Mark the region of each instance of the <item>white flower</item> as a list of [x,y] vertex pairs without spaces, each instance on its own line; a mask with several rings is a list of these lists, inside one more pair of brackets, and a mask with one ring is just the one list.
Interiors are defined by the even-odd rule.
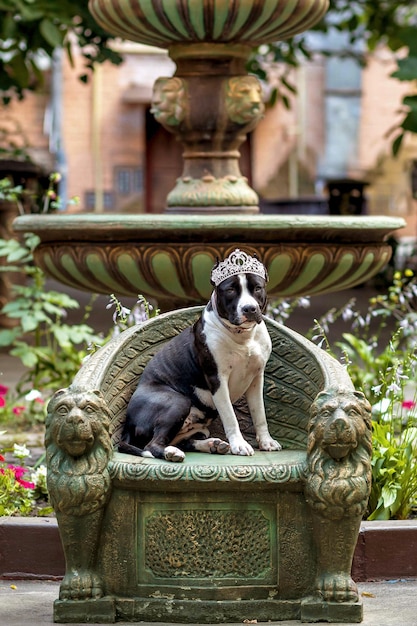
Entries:
[[379,402],[372,406],[372,411],[373,413],[377,413],[381,415],[384,415],[388,410],[390,406],[391,402],[388,398],[382,398]]
[[301,307],[305,309],[310,307],[310,298],[308,297],[300,297],[298,303]]
[[36,472],[38,476],[45,476],[46,478],[47,472],[47,468],[45,465],[41,465],[37,468]]
[[387,388],[387,393],[397,394],[401,392],[401,388],[396,382],[392,382]]
[[24,445],[20,445],[15,443],[13,449],[13,454],[16,458],[21,459],[23,459],[31,456],[31,453],[29,449]]
[[377,396],[379,396],[381,394],[381,390],[383,385],[381,384],[379,385],[373,386],[371,389],[373,393]]
[[25,400],[29,402],[39,399],[42,399],[42,393],[37,390],[33,389],[25,395]]

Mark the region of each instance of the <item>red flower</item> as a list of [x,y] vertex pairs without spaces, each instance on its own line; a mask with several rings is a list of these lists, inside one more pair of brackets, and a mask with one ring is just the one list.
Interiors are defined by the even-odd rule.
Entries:
[[416,404],[414,401],[410,400],[406,401],[403,401],[402,403],[402,407],[407,410],[409,410],[413,409],[416,405]]
[[0,384],[0,396],[2,396],[6,395],[9,389],[8,387]]
[[0,395],[0,408],[4,408],[6,405],[6,401],[4,397],[5,396]]
[[4,463],[5,459],[4,456],[0,454],[0,461],[3,461]]
[[17,482],[22,486],[27,489],[35,489],[35,484],[32,482],[24,481],[26,480],[16,478]]
[[12,411],[14,415],[19,415],[26,410],[24,406],[16,406],[14,407],[13,407]]

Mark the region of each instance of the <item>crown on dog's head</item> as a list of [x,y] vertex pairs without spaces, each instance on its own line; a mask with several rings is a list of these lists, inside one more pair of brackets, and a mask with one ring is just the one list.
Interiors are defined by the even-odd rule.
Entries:
[[234,275],[241,273],[252,273],[262,277],[265,281],[269,280],[265,266],[258,260],[256,256],[251,256],[244,252],[236,248],[223,262],[217,262],[211,273],[211,282],[217,287],[221,282]]

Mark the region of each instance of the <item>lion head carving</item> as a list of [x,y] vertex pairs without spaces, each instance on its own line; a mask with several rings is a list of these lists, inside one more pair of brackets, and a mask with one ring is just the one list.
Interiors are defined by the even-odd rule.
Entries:
[[371,407],[363,393],[348,389],[330,388],[318,394],[312,406],[307,448],[308,474],[306,484],[306,498],[311,507],[325,517],[335,519],[351,516],[362,515],[366,507],[371,483],[371,462],[372,446],[371,423]]
[[102,394],[98,391],[89,391],[70,387],[56,392],[49,403],[47,413],[45,442],[47,455],[48,477],[48,485],[51,501],[56,511],[79,516],[92,512],[104,506],[110,491],[110,477],[107,467],[112,451],[112,446],[109,434],[110,415]]

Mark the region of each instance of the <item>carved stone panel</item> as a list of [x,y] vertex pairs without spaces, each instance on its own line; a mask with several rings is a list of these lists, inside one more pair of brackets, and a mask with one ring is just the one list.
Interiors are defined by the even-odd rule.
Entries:
[[262,584],[275,582],[277,574],[276,523],[275,507],[263,504],[248,506],[240,502],[228,503],[219,502],[206,504],[189,502],[178,504],[160,502],[139,506],[139,548],[138,577],[141,582],[156,582],[169,583],[169,579],[184,579],[189,584],[204,585],[204,581],[218,580],[220,584],[248,584],[249,580]]

